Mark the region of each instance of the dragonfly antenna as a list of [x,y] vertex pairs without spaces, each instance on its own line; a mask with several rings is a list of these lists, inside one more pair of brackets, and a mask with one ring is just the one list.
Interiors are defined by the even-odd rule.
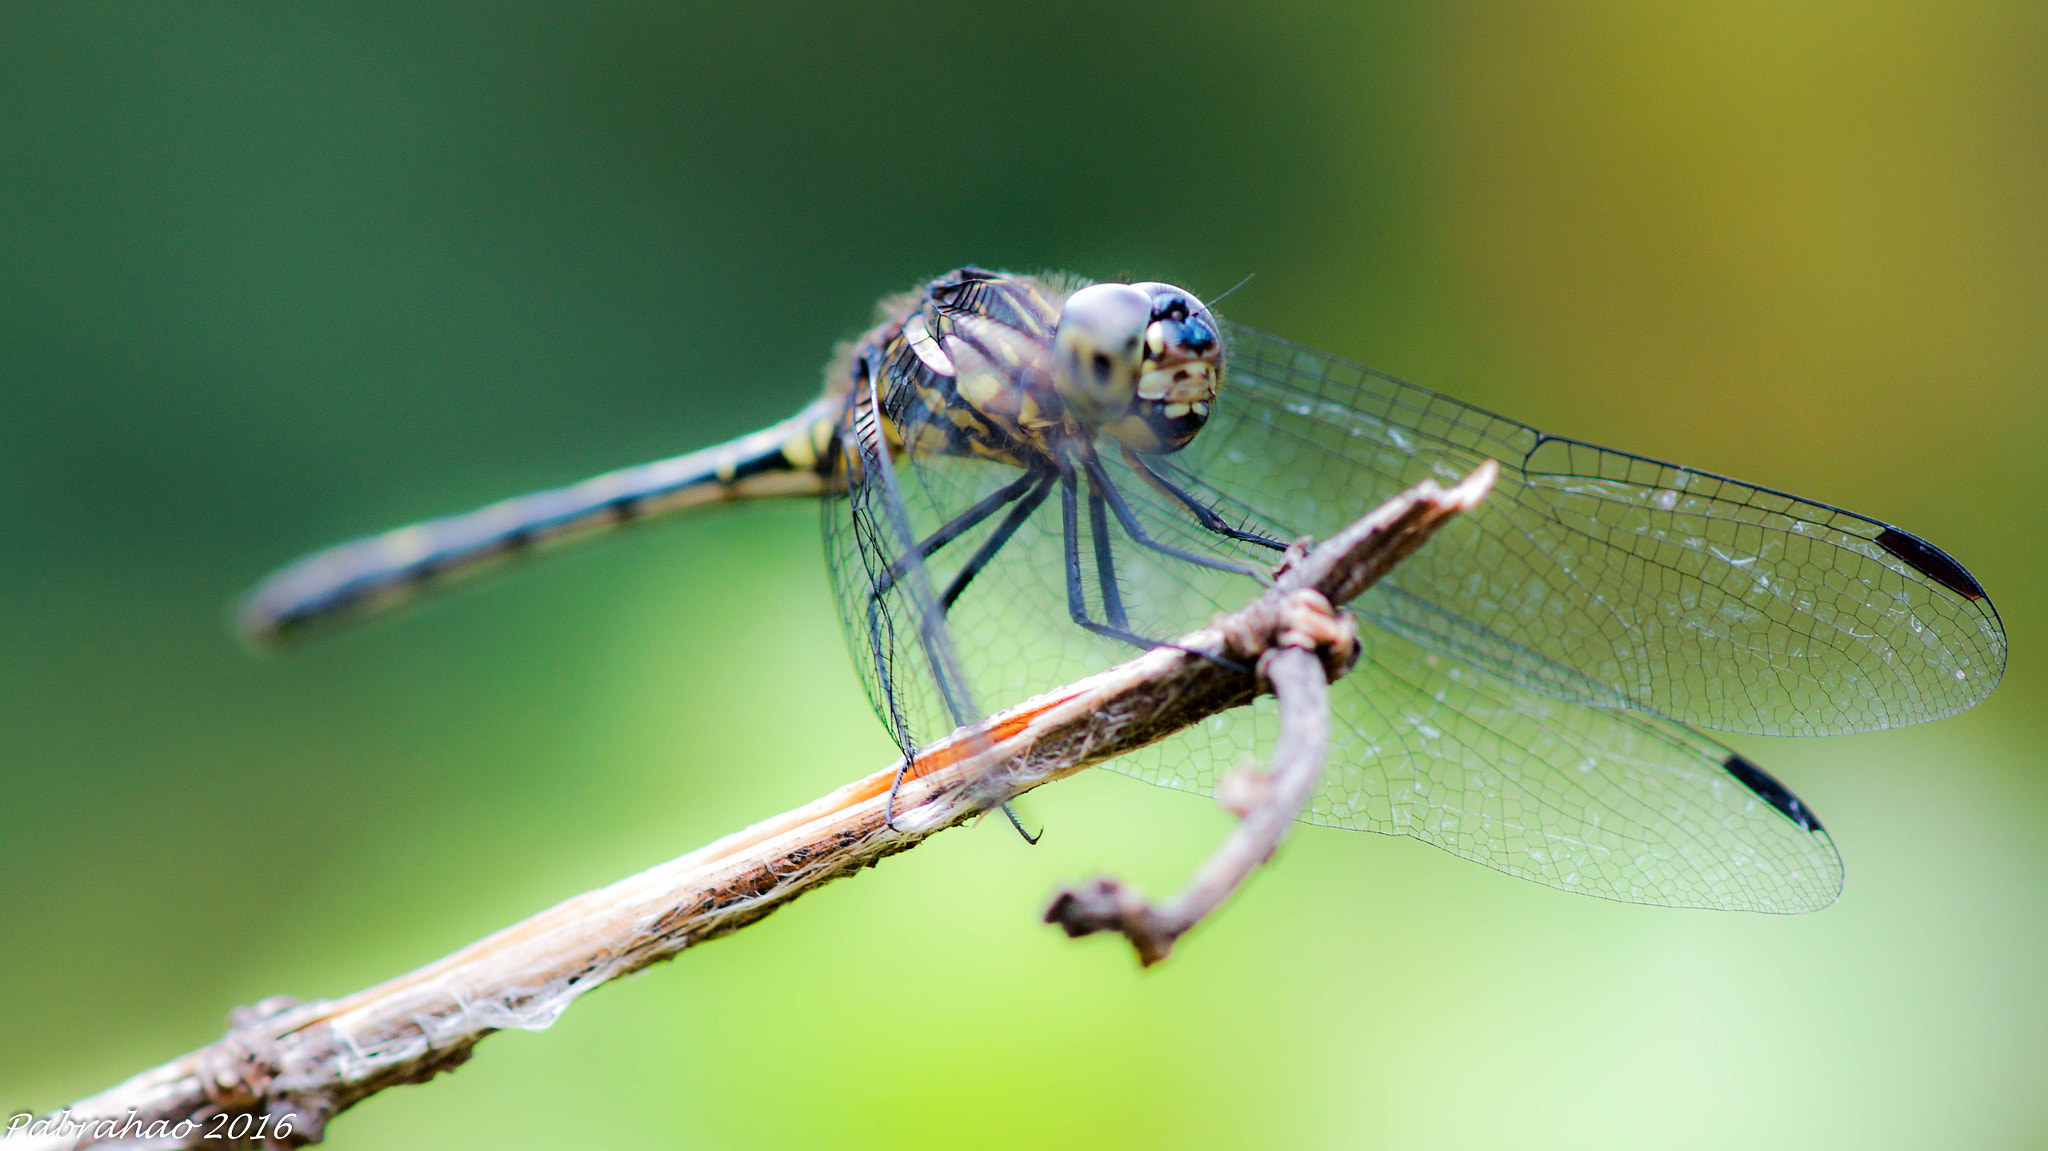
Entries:
[[1257,274],[1254,272],[1247,275],[1231,288],[1207,302],[1211,307],[1238,290],[1251,280]]

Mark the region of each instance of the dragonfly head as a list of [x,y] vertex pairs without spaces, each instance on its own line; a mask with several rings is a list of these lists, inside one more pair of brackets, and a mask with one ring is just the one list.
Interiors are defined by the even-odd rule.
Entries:
[[1074,292],[1065,303],[1054,338],[1057,365],[1056,386],[1071,413],[1085,425],[1099,429],[1134,450],[1147,453],[1171,452],[1185,446],[1202,429],[1221,380],[1223,352],[1219,329],[1206,307],[1192,294],[1168,284],[1149,282],[1136,284],[1095,284]]

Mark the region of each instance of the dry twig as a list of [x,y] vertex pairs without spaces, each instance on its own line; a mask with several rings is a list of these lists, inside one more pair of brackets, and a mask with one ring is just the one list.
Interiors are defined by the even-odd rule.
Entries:
[[751,924],[797,896],[986,812],[1018,794],[1158,740],[1219,711],[1250,702],[1260,690],[1257,678],[1192,652],[1211,652],[1258,671],[1280,693],[1287,729],[1267,793],[1180,899],[1135,930],[1124,920],[1104,921],[1160,955],[1273,851],[1319,776],[1326,733],[1324,682],[1348,670],[1353,653],[1331,610],[1362,592],[1444,522],[1485,495],[1495,469],[1488,463],[1452,490],[1427,482],[1397,497],[1295,562],[1248,608],[1114,668],[1023,703],[918,752],[885,820],[894,765],[805,805],[605,888],[580,895],[412,972],[341,999],[306,1004],[280,996],[234,1014],[226,1037],[9,1134],[3,1151],[39,1151],[114,1142],[158,1148],[193,1147],[222,1132],[277,1147],[317,1142],[331,1116],[389,1086],[423,1081],[468,1059],[478,1041],[497,1029],[543,1029],[585,991]]
[[[1280,712],[1280,735],[1268,774],[1244,772],[1224,781],[1226,797],[1235,791],[1240,823],[1178,895],[1160,905],[1151,904],[1135,887],[1109,876],[1057,893],[1043,917],[1076,938],[1103,931],[1122,932],[1147,967],[1164,959],[1181,936],[1219,907],[1254,870],[1273,855],[1312,796],[1325,768],[1329,719],[1327,685],[1349,671],[1357,658],[1355,626],[1331,609],[1361,594],[1440,524],[1486,494],[1498,469],[1490,461],[1436,503],[1424,496],[1407,515],[1417,517],[1411,544],[1399,546],[1379,518],[1434,484],[1412,489],[1306,555],[1292,557],[1262,601],[1217,625],[1271,636],[1258,656],[1257,675],[1274,691]],[[1256,619],[1264,607],[1282,613],[1278,620]],[[1250,645],[1240,637],[1233,646],[1249,651]]]

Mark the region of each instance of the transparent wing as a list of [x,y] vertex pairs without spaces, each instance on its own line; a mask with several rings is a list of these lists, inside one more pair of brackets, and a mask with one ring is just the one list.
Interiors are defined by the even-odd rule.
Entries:
[[[1075,623],[1069,611],[1066,555],[1057,489],[1031,500],[1028,472],[1012,464],[929,453],[911,448],[896,463],[897,486],[913,540],[949,537],[919,564],[934,595],[943,599],[966,572],[972,574],[944,614],[943,629],[972,697],[993,708],[1015,703],[1138,654],[1141,648],[1094,634]],[[879,512],[885,498],[873,476],[854,476],[847,500],[826,500],[824,522],[827,556],[850,652],[877,713],[900,743],[925,743],[955,726],[922,646],[916,595],[901,577],[908,559]],[[1108,536],[1109,595],[1084,521],[1082,592],[1090,618],[1107,620],[1112,599],[1123,607],[1128,628],[1153,639],[1169,639],[1202,625],[1218,610],[1240,607],[1258,588],[1250,579],[1205,569],[1139,547],[1112,524]],[[1156,536],[1188,549],[1242,557],[1244,547],[1202,532],[1185,510],[1167,504],[1118,461],[1109,464],[1122,493]],[[987,513],[960,527],[977,507]],[[1001,496],[1022,486],[1026,489],[1005,502]]]
[[914,545],[975,500],[954,507],[958,489],[936,499],[907,485],[921,474],[914,452],[898,463],[890,463],[872,409],[850,399],[853,421],[834,447],[836,480],[843,482],[847,497],[824,501],[823,534],[832,581],[848,646],[872,705],[906,756],[916,747],[980,717],[970,681],[961,670],[952,633],[937,608],[924,552]]
[[[1414,836],[1491,867],[1560,888],[1633,902],[1768,911],[1804,911],[1827,905],[1840,889],[1840,865],[1832,844],[1804,804],[1733,752],[1668,720],[1569,702],[1490,674],[1394,633],[1368,629],[1360,668],[1334,686],[1331,767],[1304,820],[1323,825]],[[946,627],[977,694],[993,707],[1015,702],[1136,654],[1136,648],[1089,633],[1071,621],[1067,607],[1067,565],[1058,507],[1050,499],[1022,523],[951,607]],[[1114,528],[1110,532],[1115,591],[1133,629],[1157,638],[1181,634],[1257,592],[1251,581],[1148,551]],[[1226,712],[1172,739],[1104,766],[1157,784],[1206,794],[1233,765],[1262,763],[1273,731],[1269,706]],[[899,470],[906,505],[924,538],[1019,478],[1018,469],[999,464],[912,454]],[[1162,544],[1224,556],[1249,553],[1200,529],[1190,516],[1116,463],[1110,475],[1150,534]],[[879,714],[890,719],[884,681],[901,696],[898,711],[945,724],[944,706],[919,665],[914,639],[898,639],[889,675],[863,668]],[[858,549],[836,553],[835,570],[857,662],[871,634]],[[943,591],[1001,529],[993,515],[928,557],[932,586]],[[1084,520],[1080,570],[1087,610],[1098,619],[1109,609]],[[860,517],[831,511],[837,540],[858,539]],[[1246,526],[1275,530],[1255,517]]]
[[[1332,688],[1332,748],[1327,775],[1303,820],[1313,824],[1412,836],[1469,860],[1556,888],[1632,903],[1782,913],[1814,911],[1835,901],[1843,882],[1839,855],[1812,811],[1767,773],[1727,748],[1670,720],[1562,701],[1429,651],[1400,636],[1367,632],[1360,666]],[[1244,708],[1137,755],[1104,766],[1167,786],[1207,793],[1233,761],[1256,762],[1266,733],[1244,722]],[[1271,727],[1270,714],[1258,716],[1257,727]]]
[[2007,643],[1991,601],[1962,567],[1930,544],[1878,521],[1792,496],[1550,435],[1338,359],[1240,326],[1230,325],[1230,371],[1209,425],[1185,451],[1158,461],[1161,468],[1225,512],[1293,534],[1324,535],[1422,478],[1457,479],[1486,457],[1504,465],[1500,481],[1481,507],[1450,525],[1357,605],[1364,616],[1421,645],[1561,699],[1654,712],[1697,726],[1778,735],[1820,735],[1900,726],[1950,715],[1982,700],[2002,675]]

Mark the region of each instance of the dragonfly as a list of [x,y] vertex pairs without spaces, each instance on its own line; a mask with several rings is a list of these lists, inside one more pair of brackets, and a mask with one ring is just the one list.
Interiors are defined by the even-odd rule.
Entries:
[[[722,444],[339,545],[279,569],[242,601],[239,627],[256,644],[285,644],[526,551],[695,506],[768,497],[815,497],[846,641],[875,712],[903,751],[984,717],[984,705],[1024,700],[1198,627],[1258,588],[1291,541],[1325,537],[1416,481],[1455,481],[1489,458],[1502,467],[1493,491],[1351,606],[1364,631],[1357,668],[1332,688],[1329,770],[1301,819],[1311,824],[1410,836],[1467,859],[1553,887],[1627,902],[1785,913],[1827,907],[1842,890],[1842,860],[1813,809],[1759,765],[1699,730],[1810,737],[1897,727],[1953,715],[1986,698],[2004,672],[2007,638],[1984,587],[1941,548],[1877,519],[1770,489],[1552,434],[1316,350],[1217,318],[1197,296],[1174,285],[1011,274],[968,266],[882,302],[874,328],[837,349],[823,393],[786,421]],[[1268,702],[1222,714],[1106,766],[1170,788],[1205,793],[1268,746],[1277,726]]]

